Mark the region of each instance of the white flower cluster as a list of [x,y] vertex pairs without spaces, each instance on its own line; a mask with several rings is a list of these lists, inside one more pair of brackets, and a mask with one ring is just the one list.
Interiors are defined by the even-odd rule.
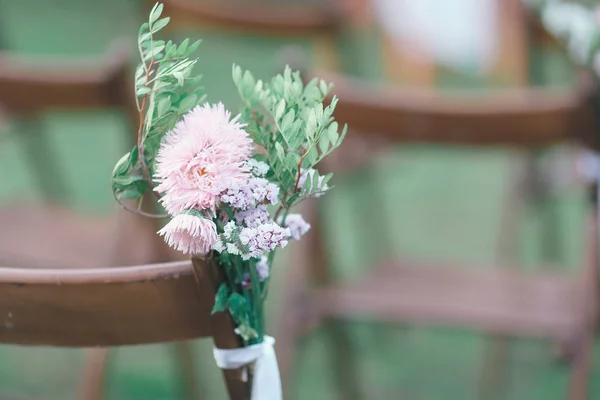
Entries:
[[258,161],[252,158],[245,163],[251,170],[251,172],[254,176],[259,177],[264,177],[267,173],[269,171],[269,167],[268,164],[264,163],[265,162]]
[[291,229],[283,227],[274,222],[268,213],[267,206],[277,204],[279,196],[279,187],[263,177],[269,171],[267,164],[252,159],[246,163],[252,172],[252,176],[244,185],[226,190],[220,197],[221,202],[228,205],[233,212],[234,220],[228,221],[224,228],[224,232],[218,238],[213,249],[219,252],[226,252],[233,255],[239,255],[245,260],[252,258],[258,258],[278,247],[282,248],[286,246],[291,235]]
[[264,176],[269,168],[267,164],[252,159],[246,163],[252,172],[252,177],[242,185],[230,188],[226,190],[221,194],[220,199],[221,203],[228,204],[232,209],[245,210],[252,209],[262,205],[272,204],[273,205],[277,204],[279,196],[279,187],[265,179]]
[[235,225],[235,221],[229,221],[224,228],[224,233],[220,235],[213,249],[219,252],[227,251],[231,255],[239,255],[245,260],[252,258],[258,258],[274,250],[278,247],[284,248],[287,244],[291,233],[289,228],[284,228],[272,221],[260,225],[256,227],[247,227]]
[[269,276],[270,272],[270,267],[268,263],[268,258],[263,256],[260,260],[256,265],[256,269],[258,277],[260,281],[263,281]]
[[266,223],[271,219],[266,206],[259,206],[256,208],[239,211],[235,213],[235,219],[237,224],[241,226],[244,225],[248,227],[255,228],[261,225]]

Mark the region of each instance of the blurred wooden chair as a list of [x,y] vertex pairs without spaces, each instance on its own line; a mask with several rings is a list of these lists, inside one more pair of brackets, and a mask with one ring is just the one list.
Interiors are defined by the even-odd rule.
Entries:
[[[106,56],[52,63],[34,57],[0,54],[0,107],[18,123],[16,131],[42,193],[42,204],[18,201],[0,206],[0,265],[19,266],[89,268],[110,265],[129,265],[170,261],[183,257],[170,249],[156,233],[160,226],[156,219],[145,218],[120,209],[110,218],[94,218],[74,213],[62,204],[68,186],[51,147],[37,121],[43,113],[54,110],[90,110],[121,109],[130,122],[129,146],[134,146],[139,118],[131,90],[128,42],[116,41]],[[107,359],[107,349],[87,351],[81,396],[86,399],[100,398]],[[175,348],[175,356],[182,367],[188,398],[199,398],[190,344],[182,343]],[[154,211],[154,198],[150,195],[143,200],[142,210],[148,212]],[[111,190],[107,182],[105,190]]]
[[[38,269],[33,265],[22,268],[0,267],[0,312],[3,316],[2,333],[0,340],[3,344],[34,346],[82,347],[86,348],[111,347],[190,340],[203,337],[212,337],[217,348],[226,349],[240,347],[239,336],[234,333],[235,326],[228,312],[210,316],[215,294],[222,279],[216,266],[197,259],[190,261],[120,267],[82,268],[74,269],[67,265],[60,269]],[[223,370],[224,380],[231,399],[250,400],[249,380],[243,379],[242,370]]]
[[[20,200],[14,205],[0,207],[0,220],[3,226],[12,227],[0,233],[0,262],[12,265],[45,265],[51,267],[56,263],[62,265],[105,265],[113,261],[107,258],[115,256],[109,250],[118,239],[114,236],[116,220],[89,221],[73,215],[60,206],[69,192],[67,180],[61,170],[58,157],[41,128],[39,118],[46,112],[54,110],[85,110],[122,109],[131,123],[131,140],[127,140],[133,147],[137,113],[132,96],[127,90],[129,79],[129,52],[124,42],[116,41],[106,56],[99,58],[81,59],[52,63],[40,58],[0,53],[0,106],[16,123],[15,133],[43,197],[43,205],[24,204]],[[139,223],[147,227],[150,223],[140,218]],[[59,230],[67,236],[47,233]]]
[[[170,17],[169,34],[190,36],[204,39],[199,49],[200,59],[197,65],[198,70],[205,78],[203,83],[206,88],[209,101],[222,101],[233,109],[239,105],[239,97],[231,79],[231,67],[234,62],[246,69],[252,70],[256,78],[268,79],[275,74],[281,72],[280,50],[291,45],[298,49],[304,62],[337,71],[338,65],[336,39],[343,19],[335,3],[321,2],[302,4],[290,4],[255,2],[240,0],[213,1],[209,0],[165,0],[163,14]],[[149,7],[155,2],[149,1]]]
[[[563,50],[560,42],[545,31],[534,12],[526,8],[520,0],[482,0],[481,4],[486,3],[493,14],[493,19],[485,30],[485,35],[492,35],[491,51],[474,67],[465,72],[434,59],[434,54],[422,49],[422,45],[413,37],[400,37],[392,17],[385,18],[384,12],[393,13],[395,7],[401,12],[403,3],[392,0],[338,0],[345,6],[348,22],[356,30],[366,35],[370,32],[377,31],[380,38],[382,72],[387,82],[397,83],[405,87],[412,87],[434,91],[463,85],[476,86],[487,89],[513,87],[527,87],[540,69],[532,53],[551,53]],[[560,151],[550,152],[538,149],[527,152],[525,165],[527,185],[523,185],[522,196],[535,205],[540,205],[546,197],[558,188],[580,183],[572,180],[574,163],[562,163],[552,170],[544,169],[545,154],[564,156],[573,160],[578,154],[570,148],[561,148]],[[555,260],[561,239],[556,232],[559,225],[558,218],[551,209],[543,209],[545,229],[541,239],[543,256]],[[444,34],[441,27],[438,34]]]
[[[551,270],[521,274],[503,258],[510,257],[517,227],[515,216],[523,202],[533,194],[531,188],[540,178],[533,162],[536,153],[553,145],[580,143],[595,148],[595,125],[591,103],[595,92],[593,80],[584,74],[573,90],[527,88],[529,61],[526,53],[529,42],[541,43],[544,47],[558,45],[522,7],[517,0],[498,2],[499,49],[489,72],[493,81],[512,88],[478,95],[468,91],[440,92],[434,89],[440,69],[433,60],[403,53],[392,38],[383,33],[383,65],[390,80],[406,83],[413,89],[392,89],[321,71],[308,74],[334,82],[335,93],[340,99],[336,112],[337,120],[349,123],[350,131],[343,146],[325,162],[324,171],[349,172],[395,144],[420,143],[482,147],[502,146],[512,148],[527,161],[526,168],[513,179],[502,209],[502,224],[497,243],[495,268],[441,268],[409,260],[388,260],[377,264],[378,268],[364,280],[341,286],[334,281],[330,258],[319,229],[318,209],[309,206],[305,212],[312,216],[312,238],[295,250],[284,290],[288,299],[282,309],[278,338],[280,364],[284,381],[291,376],[295,342],[302,329],[311,330],[320,319],[327,322],[334,346],[332,350],[341,396],[344,400],[361,398],[356,365],[346,333],[332,321],[362,317],[388,322],[467,327],[490,333],[498,338],[523,335],[548,338],[556,341],[572,362],[569,399],[586,399],[591,346],[596,323],[596,301],[598,296],[595,247],[596,229],[590,215],[585,264],[577,277]],[[354,11],[353,25],[366,31],[374,21],[367,0],[347,0],[348,10]],[[318,285],[314,291],[298,282],[313,282]],[[544,243],[555,243],[551,238]]]
[[[292,366],[294,343],[302,331],[310,330],[320,321],[362,318],[387,322],[467,328],[502,336],[526,336],[554,340],[566,352],[572,363],[569,399],[586,399],[593,337],[597,321],[598,280],[596,249],[598,237],[593,212],[589,212],[585,263],[576,275],[551,269],[524,272],[512,267],[494,264],[491,268],[439,267],[433,264],[411,260],[374,260],[376,266],[360,281],[341,285],[335,282],[330,253],[319,228],[318,209],[311,205],[302,211],[313,227],[309,237],[294,250],[283,290],[286,294],[277,335],[281,347],[278,353],[283,377],[289,377]],[[572,141],[590,144],[594,129],[590,102],[591,80],[584,78],[577,88],[562,93],[545,89],[510,89],[501,93],[478,96],[445,95],[419,90],[378,90],[350,79],[319,72],[314,75],[333,82],[340,100],[336,110],[336,119],[352,127],[342,147],[326,161],[322,172],[349,172],[380,153],[366,150],[363,143],[377,141],[393,144],[416,142],[466,146],[505,146],[527,150]],[[340,374],[341,399],[358,399],[356,361],[342,331],[334,330],[335,339],[331,341],[336,373]],[[511,219],[518,210],[513,200],[518,188],[513,188],[505,201],[503,219]],[[316,284],[312,288],[306,282]]]

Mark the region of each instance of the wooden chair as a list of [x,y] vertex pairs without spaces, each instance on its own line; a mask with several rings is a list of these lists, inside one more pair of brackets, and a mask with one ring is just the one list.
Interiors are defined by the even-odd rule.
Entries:
[[118,40],[113,43],[106,56],[71,60],[63,63],[50,61],[45,57],[17,55],[5,52],[0,54],[0,82],[2,86],[0,93],[0,102],[7,112],[19,121],[19,138],[23,143],[26,156],[35,168],[35,178],[45,197],[54,200],[64,200],[62,193],[68,192],[68,186],[58,171],[56,156],[51,150],[39,125],[39,117],[45,112],[53,110],[75,109],[80,110],[122,107],[133,124],[135,123],[135,108],[126,87],[119,86],[126,80],[129,72],[125,64],[129,61],[129,52],[124,41]]
[[[122,267],[86,268],[74,269],[67,267],[60,269],[38,269],[34,266],[24,268],[0,267],[0,312],[3,316],[0,343],[33,346],[39,345],[65,347],[112,347],[138,344],[161,343],[188,340],[204,337],[212,337],[216,347],[224,349],[239,347],[238,337],[234,332],[235,325],[228,313],[210,314],[218,286],[222,281],[217,268],[212,264],[197,260]],[[224,370],[223,375],[231,399],[250,399],[249,382],[242,380],[242,370]]]
[[[88,110],[121,109],[131,123],[129,143],[133,146],[139,118],[131,92],[128,43],[116,41],[106,56],[101,58],[81,59],[52,63],[34,58],[4,54],[0,55],[0,106],[9,115],[25,126],[25,130],[17,130],[44,197],[43,204],[30,204],[20,201],[0,207],[0,224],[4,228],[0,233],[0,264],[18,266],[89,268],[110,265],[130,265],[168,261],[181,259],[181,255],[171,251],[156,233],[160,226],[156,221],[120,210],[111,218],[91,217],[74,213],[59,203],[68,187],[53,156],[52,147],[44,141],[45,137],[36,122],[42,113],[54,110]],[[86,399],[100,398],[108,351],[102,349],[87,351],[81,396]],[[180,343],[175,350],[175,355],[182,367],[189,398],[199,397],[189,343]],[[149,212],[154,210],[153,196],[147,196],[142,205],[142,210]]]
[[[515,227],[515,211],[523,202],[544,194],[540,187],[540,178],[535,159],[540,150],[552,144],[568,143],[575,132],[590,145],[594,145],[587,100],[592,91],[592,82],[586,77],[574,91],[567,93],[548,90],[527,88],[529,61],[527,54],[529,43],[555,48],[561,44],[545,32],[533,15],[523,8],[518,0],[498,1],[498,51],[488,72],[492,82],[517,89],[499,92],[490,96],[478,96],[471,93],[451,92],[444,96],[436,92],[434,87],[443,69],[432,60],[414,53],[415,46],[399,47],[386,31],[382,32],[382,65],[389,79],[417,89],[378,89],[358,81],[319,72],[312,74],[336,82],[335,91],[341,100],[336,112],[337,118],[350,124],[351,132],[338,154],[342,160],[331,160],[331,168],[341,170],[360,164],[393,143],[423,142],[444,145],[491,146],[508,146],[519,149],[527,161],[524,174],[518,174],[503,208],[503,221],[496,251],[498,258],[496,264],[502,265],[513,250]],[[397,315],[396,321],[417,322],[424,320],[460,325],[464,315],[451,315],[454,311],[436,307],[431,297],[434,284],[425,281],[443,282],[453,270],[428,269],[421,275],[421,269],[398,272],[378,280],[369,278],[358,284],[375,294],[377,281],[393,282],[389,294],[381,293],[381,309],[394,302],[393,292],[401,293],[414,282],[409,276],[419,275],[417,280],[425,282],[423,287],[416,283],[406,296],[398,295],[396,310],[408,307],[402,316]],[[320,308],[337,307],[338,301],[310,300],[312,292],[297,287],[296,296],[283,310],[279,338],[288,337],[278,352],[283,376],[290,376],[295,332],[302,326],[313,327]],[[335,354],[343,389],[343,398],[355,398],[358,391],[354,372],[348,367],[354,364],[343,332],[336,328],[328,317],[331,333],[337,336]],[[309,278],[328,286],[333,283],[327,261],[319,257],[326,255],[316,232],[313,247],[304,248],[304,253],[317,252],[316,259],[298,254],[298,263],[307,267]],[[341,0],[349,12],[351,25],[362,34],[369,34],[377,23],[369,5],[370,0]],[[583,398],[585,373],[586,359],[576,359],[573,377],[571,398]],[[461,283],[463,271],[458,270],[455,290],[444,293],[444,299],[451,299],[465,288],[472,276],[467,271],[465,281]],[[543,236],[544,251],[556,244],[556,224],[552,221],[546,221],[549,232]],[[497,329],[490,332],[497,334],[488,353],[499,354],[505,335]],[[304,277],[299,266],[290,276],[287,288],[294,288]],[[366,304],[365,316],[370,311],[385,321],[393,312],[379,312]],[[523,302],[537,302],[536,289],[524,288],[530,295]],[[484,362],[485,369],[503,363],[492,354],[492,359]],[[489,301],[503,307],[501,297],[492,292]],[[504,281],[503,275],[516,273],[509,268],[491,281]],[[544,277],[532,279],[530,284],[543,286]],[[589,344],[585,338],[577,344],[580,349]],[[333,312],[323,311],[322,316],[341,316]],[[365,140],[355,137],[368,132]],[[304,322],[297,324],[289,314]],[[346,311],[357,305],[348,303]],[[593,267],[587,264],[584,275]],[[567,346],[573,356],[573,345]],[[497,370],[482,375],[494,375]],[[498,314],[488,316],[492,321]],[[505,293],[512,293],[508,285]],[[401,283],[402,278],[412,283]],[[465,325],[474,326],[472,320]],[[529,313],[537,310],[523,309]],[[344,301],[340,294],[339,303]]]
[[[336,285],[331,268],[330,253],[323,243],[317,209],[313,206],[304,210],[303,214],[310,215],[313,231],[304,243],[298,245],[284,289],[286,297],[277,334],[283,348],[278,352],[283,376],[290,376],[294,344],[301,332],[309,330],[319,322],[365,317],[386,322],[467,328],[504,336],[530,336],[556,341],[570,356],[572,363],[569,399],[586,399],[593,336],[597,320],[598,276],[595,249],[598,238],[592,211],[587,226],[586,260],[577,276],[552,270],[524,272],[496,265],[492,268],[439,268],[431,264],[409,260],[383,260],[360,282]],[[590,101],[593,93],[593,81],[584,75],[577,87],[568,91],[545,89],[511,89],[481,96],[436,93],[428,90],[376,89],[358,81],[320,71],[312,75],[334,82],[339,101],[335,118],[351,127],[345,142],[329,159],[322,172],[348,172],[377,155],[384,145],[368,150],[367,142],[394,144],[418,142],[465,146],[506,146],[527,151],[557,143],[576,141],[593,146],[594,123]],[[340,330],[335,330],[336,339],[332,351],[341,385],[341,399],[360,399],[351,351]],[[506,200],[504,219],[508,218],[516,212],[513,196]],[[305,282],[312,282],[317,286],[311,287]]]

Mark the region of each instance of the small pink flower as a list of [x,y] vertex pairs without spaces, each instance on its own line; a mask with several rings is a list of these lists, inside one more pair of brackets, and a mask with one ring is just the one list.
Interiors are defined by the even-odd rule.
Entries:
[[251,168],[245,162],[251,155],[253,147],[251,138],[243,129],[244,125],[238,122],[239,115],[231,120],[231,115],[221,103],[212,106],[208,104],[194,108],[164,137],[156,157],[156,170],[154,179],[157,184],[155,190],[163,195],[161,202],[170,215],[175,215],[187,209],[203,209],[215,211],[218,196],[227,188],[234,187],[249,179]]
[[269,275],[269,270],[270,270],[267,257],[263,256],[256,265],[256,269],[258,277],[260,281],[264,281]]
[[223,203],[229,204],[232,208],[240,210],[246,210],[254,208],[258,205],[270,204],[275,205],[279,200],[279,187],[264,178],[251,178],[241,185],[229,188],[222,193],[219,200]]
[[186,254],[197,255],[203,255],[208,253],[217,241],[217,234],[215,222],[205,218],[187,213],[183,213],[176,216],[164,227],[157,234],[164,236],[165,242],[170,246]]
[[241,210],[245,210],[250,208],[254,205],[254,201],[253,194],[251,188],[246,184],[241,185],[237,185],[234,187],[229,188],[222,193],[219,200],[223,203],[229,204],[232,208]]
[[278,200],[279,192],[279,187],[276,185],[263,178],[251,178],[248,182],[248,186],[251,188],[252,194],[255,200],[260,204],[265,204],[270,203],[273,205],[277,204]]
[[239,235],[239,239],[242,245],[248,249],[242,255],[242,259],[247,260],[251,258],[259,258],[264,254],[274,250],[277,247],[284,248],[288,243],[288,239],[291,235],[289,228],[284,228],[273,222],[268,222],[253,228],[242,228]]
[[[298,240],[311,229],[311,225],[306,222],[300,214],[290,214],[286,216],[284,227],[289,228],[290,232],[290,239]],[[283,219],[281,216],[277,220],[278,225],[282,223]]]
[[257,208],[236,212],[235,216],[236,222],[240,225],[245,224],[246,227],[254,228],[268,222],[270,218],[268,211],[266,206],[260,206]]

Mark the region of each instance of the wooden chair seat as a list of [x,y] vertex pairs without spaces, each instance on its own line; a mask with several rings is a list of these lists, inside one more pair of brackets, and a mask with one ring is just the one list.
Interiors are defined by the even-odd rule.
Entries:
[[488,333],[518,336],[529,336],[553,339],[561,342],[569,339],[580,319],[582,306],[581,286],[576,277],[571,274],[547,271],[526,273],[512,268],[493,267],[487,268],[450,267],[446,265],[437,267],[423,263],[393,261],[385,263],[359,282],[316,289],[315,302],[322,317],[333,317],[377,319],[402,323],[406,321],[416,324],[467,328]]

